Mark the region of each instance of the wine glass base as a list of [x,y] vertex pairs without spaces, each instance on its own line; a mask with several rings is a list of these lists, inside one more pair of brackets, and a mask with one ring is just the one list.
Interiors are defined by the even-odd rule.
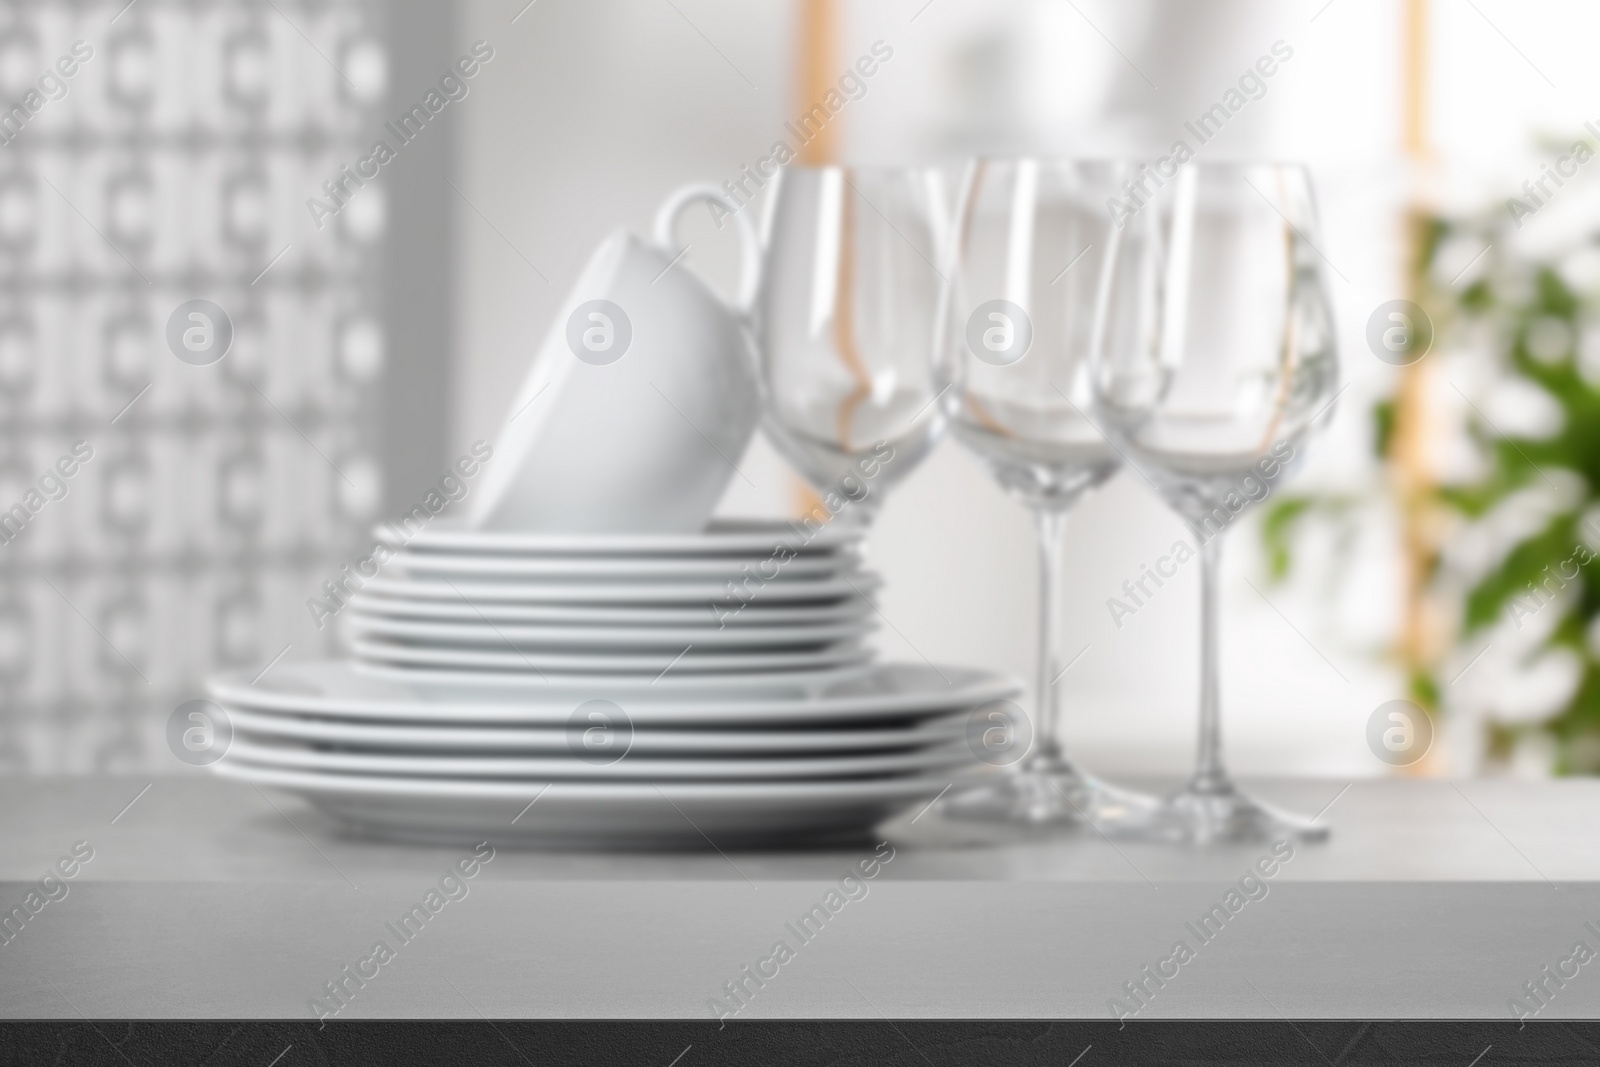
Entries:
[[1163,836],[1199,844],[1284,839],[1319,841],[1328,838],[1328,828],[1305,818],[1277,810],[1246,795],[1229,782],[1202,786],[1193,783],[1166,799],[1156,820]]
[[1137,835],[1159,809],[1156,800],[1113,787],[1083,774],[1066,762],[1045,760],[965,786],[939,801],[938,812],[945,819],[1036,828],[1093,829],[1108,834]]

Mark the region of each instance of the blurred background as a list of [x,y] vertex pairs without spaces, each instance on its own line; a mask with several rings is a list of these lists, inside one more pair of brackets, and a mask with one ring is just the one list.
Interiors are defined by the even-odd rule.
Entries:
[[[323,654],[335,641],[305,603],[370,545],[369,525],[409,508],[476,439],[492,439],[563,294],[599,239],[619,226],[644,231],[661,196],[681,182],[737,180],[865,55],[890,53],[805,150],[814,159],[959,165],[972,154],[1162,155],[1265,54],[1282,60],[1201,156],[1305,159],[1318,182],[1346,387],[1307,467],[1229,539],[1224,614],[1225,722],[1236,771],[1342,775],[1600,772],[1600,766],[1600,545],[1600,164],[1588,165],[1600,130],[1600,73],[1588,55],[1600,8],[1574,0],[608,0],[10,1],[0,17],[0,334],[0,511],[41,493],[21,530],[0,529],[0,768],[23,771],[174,770],[161,729],[209,671]],[[1068,536],[1067,735],[1086,766],[1109,773],[1184,772],[1193,756],[1199,571],[1190,567],[1119,627],[1106,601],[1186,532],[1136,477],[1123,474],[1074,512]],[[1036,608],[1032,518],[949,440],[891,498],[872,535],[888,656],[999,668],[1026,677]],[[1373,709],[1403,697],[1437,715],[1439,737],[1427,759],[1397,773],[1367,748]],[[729,515],[797,514],[805,491],[759,438],[719,510]],[[175,308],[194,298],[215,301],[233,323],[232,348],[212,367],[174,359],[165,333]],[[1384,305],[1404,298],[1424,308],[1432,343],[1408,366],[1378,357],[1368,339]],[[736,237],[704,213],[684,226],[689,265],[728,289],[736,272]],[[479,63],[409,140],[386,134],[464,56]],[[405,141],[375,179],[344,177],[379,137]],[[93,457],[39,488],[79,441]]]

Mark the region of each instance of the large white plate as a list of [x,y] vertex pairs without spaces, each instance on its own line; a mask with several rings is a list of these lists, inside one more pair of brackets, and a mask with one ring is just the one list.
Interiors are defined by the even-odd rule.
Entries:
[[413,575],[484,581],[494,579],[604,582],[629,580],[658,581],[709,579],[720,583],[750,577],[766,580],[829,577],[842,572],[857,573],[863,560],[856,552],[797,556],[781,563],[770,559],[743,557],[601,557],[548,557],[526,558],[516,556],[445,552],[418,553],[401,550],[383,565],[387,571]]
[[671,673],[679,676],[721,673],[756,675],[767,672],[828,668],[862,662],[871,655],[871,650],[856,642],[844,642],[818,649],[791,651],[698,652],[691,644],[675,650],[659,651],[575,653],[571,652],[541,652],[413,645],[370,638],[355,638],[350,643],[354,655],[368,663],[406,665],[461,670],[501,672],[524,672],[532,675],[613,673],[646,675],[651,679]]
[[727,591],[727,583],[708,580],[663,582],[629,581],[562,582],[460,581],[378,576],[365,582],[364,589],[380,595],[471,603],[502,602],[588,604],[664,604],[708,610],[712,602],[736,607],[741,599],[749,606],[814,601],[833,601],[870,595],[882,584],[880,579],[868,571],[824,579],[790,579],[781,577],[758,586],[752,585],[736,599]]
[[532,783],[379,777],[257,767],[224,759],[211,766],[217,774],[296,792],[360,832],[417,840],[507,843],[543,843],[582,848],[612,845],[717,848],[861,835],[893,813],[929,803],[953,781],[944,776],[803,782],[737,783]]
[[506,756],[338,752],[278,743],[261,743],[237,736],[223,758],[258,766],[342,773],[432,778],[609,781],[746,781],[809,780],[930,773],[975,764],[973,753],[961,741],[909,752],[777,757],[655,758],[635,754],[631,748],[613,762],[591,763],[567,753],[554,757],[537,758]]
[[526,652],[543,652],[559,649],[593,650],[618,648],[665,651],[670,658],[688,647],[698,650],[723,649],[775,649],[812,647],[861,638],[874,628],[870,619],[822,625],[806,625],[716,628],[712,626],[666,627],[530,626],[510,623],[464,622],[436,622],[387,618],[353,610],[344,617],[350,633],[390,638],[403,642],[480,647],[508,652],[513,648]]
[[[571,735],[566,728],[518,728],[459,726],[448,723],[409,725],[388,722],[305,717],[278,711],[250,711],[235,705],[226,710],[235,736],[292,740],[368,752],[439,751],[506,754],[570,754]],[[884,728],[840,728],[801,730],[747,729],[740,730],[643,728],[631,730],[630,755],[762,755],[888,751],[928,747],[964,737],[969,722],[966,711]]]
[[594,694],[512,678],[498,685],[466,684],[445,678],[457,696],[443,696],[440,685],[419,681],[416,672],[362,668],[342,659],[278,664],[252,685],[253,670],[210,678],[207,690],[222,704],[261,711],[391,723],[486,724],[565,727],[576,707],[594,696],[615,699],[635,727],[779,728],[807,724],[883,723],[933,718],[1014,696],[1021,690],[1017,682],[993,673],[960,667],[881,663],[837,673],[815,672],[796,677],[755,698],[734,688],[703,685],[684,691],[649,686],[612,688]]
[[611,627],[759,628],[768,626],[815,625],[862,619],[875,613],[871,600],[857,596],[841,601],[810,604],[776,605],[753,603],[735,612],[728,604],[715,611],[708,602],[691,607],[659,606],[468,603],[454,601],[395,598],[364,591],[350,598],[349,607],[373,616],[540,625]]
[[830,551],[861,542],[865,528],[833,522],[810,533],[798,523],[756,520],[715,520],[701,534],[530,534],[474,530],[447,521],[428,525],[402,543],[389,525],[378,526],[374,532],[382,543],[415,551],[452,551],[530,555],[576,556],[672,556],[731,555],[770,556],[781,547],[800,553]]

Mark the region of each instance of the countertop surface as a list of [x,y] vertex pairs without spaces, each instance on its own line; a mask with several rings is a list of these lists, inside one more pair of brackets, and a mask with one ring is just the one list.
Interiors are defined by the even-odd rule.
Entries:
[[[1093,832],[1000,838],[909,812],[857,846],[799,852],[560,853],[494,846],[422,847],[354,839],[294,796],[199,775],[153,778],[9,778],[0,782],[0,915],[22,907],[28,918],[0,934],[0,1014],[7,1017],[472,1018],[1135,1018],[1515,1018],[1515,997],[1539,1018],[1600,1018],[1600,965],[1574,950],[1580,941],[1600,955],[1600,781],[1268,780],[1247,783],[1262,798],[1318,817],[1333,830],[1329,841],[1273,851],[1272,842],[1205,848],[1108,841]],[[76,849],[71,878],[39,879]]]

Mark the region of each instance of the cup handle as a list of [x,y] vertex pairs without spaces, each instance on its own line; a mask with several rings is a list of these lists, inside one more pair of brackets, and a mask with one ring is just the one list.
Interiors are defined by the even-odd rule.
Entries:
[[655,217],[653,237],[659,246],[675,255],[682,251],[675,238],[674,231],[679,216],[685,208],[700,202],[715,203],[724,208],[734,220],[739,233],[741,245],[741,277],[735,306],[741,314],[747,313],[753,304],[757,293],[761,265],[760,244],[756,231],[747,214],[720,189],[707,183],[697,183],[684,186],[671,193],[662,204]]

